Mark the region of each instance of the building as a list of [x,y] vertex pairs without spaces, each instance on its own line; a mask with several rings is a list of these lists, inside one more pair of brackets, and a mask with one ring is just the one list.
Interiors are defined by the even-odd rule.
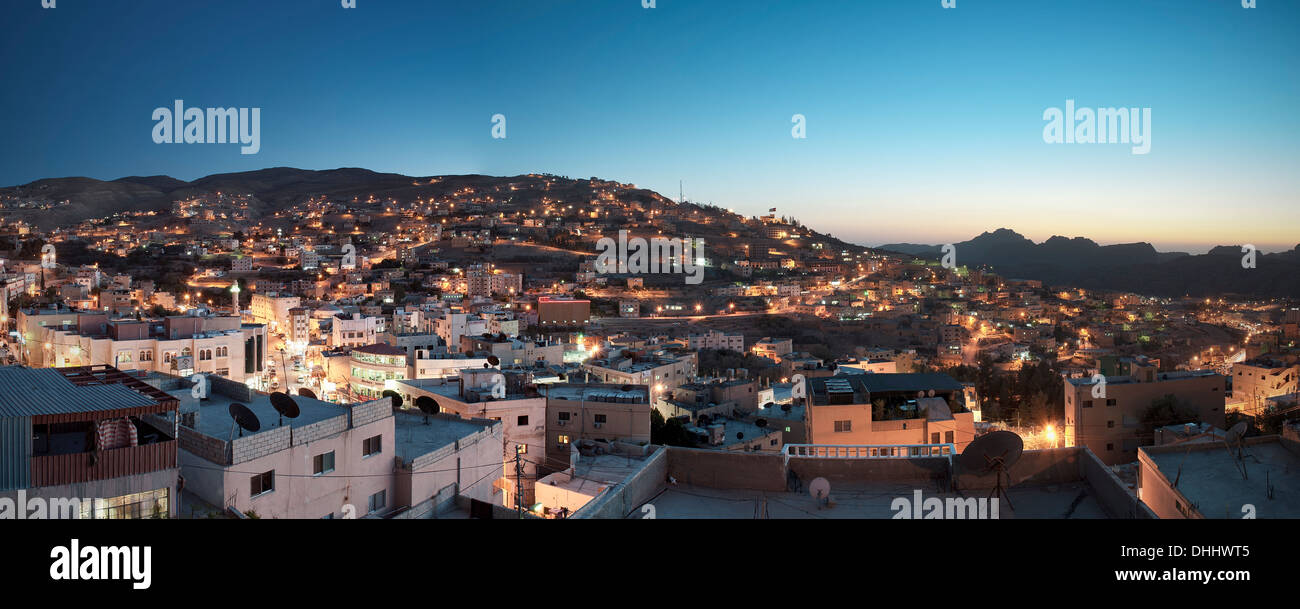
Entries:
[[468,297],[491,297],[497,295],[515,295],[523,292],[523,274],[510,273],[495,269],[488,265],[473,265],[466,270],[467,292]]
[[294,307],[288,311],[286,334],[287,341],[293,345],[296,353],[302,352],[311,341],[310,309],[302,307]]
[[498,358],[501,366],[520,366],[531,367],[539,364],[550,365],[563,365],[566,345],[555,340],[534,340],[509,338],[497,335],[488,338],[471,336],[462,336],[460,352],[480,357],[494,356]]
[[1154,402],[1167,396],[1173,396],[1177,402],[1181,420],[1159,420],[1157,426],[1188,422],[1204,423],[1221,428],[1225,428],[1225,405],[1226,377],[1211,370],[1167,372],[1159,372],[1157,367],[1144,358],[1123,358],[1119,363],[1123,376],[1104,376],[1104,385],[1089,378],[1069,378],[1064,385],[1065,427],[1063,431],[1067,445],[1087,446],[1107,465],[1132,462],[1138,459],[1137,448],[1153,443],[1151,421],[1144,421]]
[[108,365],[124,370],[186,375],[198,372],[218,375],[240,382],[259,377],[265,370],[267,337],[266,326],[259,324],[242,324],[238,317],[173,316],[158,320],[125,319],[109,321],[106,316],[80,315],[74,324],[44,328],[33,337],[44,353],[40,359],[52,366],[85,366]]
[[30,505],[19,497],[48,499],[48,518],[107,519],[173,517],[177,515],[178,449],[175,424],[179,401],[134,377],[108,366],[44,369],[10,366],[0,368],[0,499],[8,499],[25,511]]
[[[1101,518],[1150,519],[1156,517],[1085,447],[1027,451],[1003,480],[1009,502],[999,502],[995,513],[988,497],[995,484],[993,476],[967,470],[959,460],[943,455],[911,455],[907,446],[877,447],[874,456],[870,450],[787,445],[777,452],[704,449],[664,446],[643,457],[623,451],[604,455],[610,466],[622,464],[629,469],[601,472],[598,463],[588,485],[566,499],[581,502],[581,507],[565,516],[576,519],[635,518],[679,519],[719,518],[824,519],[885,519],[934,517],[931,502],[938,505],[940,516],[951,519],[1002,518],[1091,519]],[[830,481],[829,501],[818,501],[808,490],[808,484],[817,477]],[[580,460],[576,474],[585,477]]]
[[647,385],[652,390],[652,401],[670,390],[693,381],[697,374],[697,355],[693,352],[658,351],[623,351],[606,358],[586,360],[581,367],[591,377],[586,381],[613,384]]
[[436,320],[436,332],[451,352],[458,352],[462,343],[462,337],[469,336],[479,336],[488,332],[488,321],[476,314],[448,312]]
[[[639,478],[648,464],[662,464],[664,459],[656,457],[663,454],[664,448],[614,442],[600,447],[599,452],[595,445],[584,451],[573,444],[568,466],[559,471],[547,475],[537,482],[535,512],[548,518],[567,518],[579,513],[590,503],[617,491],[620,485]],[[625,512],[621,505],[618,510]]]
[[736,378],[733,370],[727,378],[687,383],[675,388],[659,397],[655,404],[656,408],[665,419],[677,417],[687,417],[692,424],[698,421],[700,415],[719,415],[731,417],[744,417],[759,410],[758,386],[756,382],[746,378],[748,370],[742,370],[741,378]]
[[431,350],[417,349],[414,356],[410,359],[411,379],[439,379],[459,377],[461,371],[468,369],[482,369],[489,366],[486,356],[472,357],[458,353],[447,353],[444,347]]
[[1245,438],[1239,443],[1225,443],[1222,439],[1157,446],[1146,446],[1138,448],[1138,498],[1160,518],[1181,519],[1223,518],[1228,519],[1255,518],[1295,518],[1300,512],[1300,428],[1291,423],[1284,427],[1282,434]]
[[589,300],[549,297],[540,297],[537,303],[537,308],[538,325],[545,327],[564,327],[583,326],[590,318],[591,304]]
[[908,374],[856,374],[806,379],[805,424],[809,443],[819,445],[951,445],[957,454],[975,438],[973,414],[966,409],[964,386],[944,373]]
[[502,505],[495,483],[500,471],[501,450],[504,443],[502,422],[482,419],[465,419],[449,414],[424,415],[417,410],[403,409],[394,411],[396,467],[394,487],[394,505],[408,507],[398,510],[393,517],[408,519],[439,517],[457,508],[457,497]]
[[546,397],[546,450],[547,466],[553,470],[565,469],[568,465],[571,449],[582,441],[588,441],[607,444],[615,442],[639,446],[649,445],[650,439],[650,411],[649,387],[641,385],[551,383],[539,386],[539,391]]
[[397,382],[409,378],[407,356],[405,350],[386,344],[380,343],[357,348],[351,351],[349,386],[352,395],[364,400],[377,399],[383,396],[383,391],[396,389]]
[[739,352],[744,352],[744,333],[726,333],[714,330],[710,330],[702,334],[689,334],[688,339],[688,345],[690,349],[695,350],[707,349],[716,350],[727,350]]
[[1233,364],[1231,371],[1232,398],[1241,404],[1240,408],[1251,416],[1259,416],[1268,404],[1268,398],[1286,395],[1300,391],[1300,364],[1287,362],[1276,358],[1264,356]]
[[427,396],[435,400],[443,413],[454,414],[462,418],[494,420],[502,422],[504,442],[499,457],[503,468],[493,478],[497,478],[502,506],[516,508],[516,492],[521,486],[525,508],[534,504],[534,484],[546,459],[546,398],[538,393],[529,375],[492,369],[467,370],[457,378],[443,379],[414,379],[396,382],[405,404],[414,404],[420,397]]
[[[185,489],[209,504],[250,517],[292,519],[379,517],[396,510],[395,437],[392,403],[388,398],[360,404],[340,405],[295,395],[299,417],[284,418],[272,407],[269,395],[223,379],[211,378],[205,398],[194,398],[188,380],[161,376],[151,381],[181,402],[179,434],[181,469],[186,481]],[[234,401],[245,405],[261,425],[257,431],[242,429],[230,415],[230,406]]]
[[252,295],[250,306],[253,322],[262,323],[268,325],[273,333],[282,332],[287,335],[291,326],[290,319],[290,311],[301,307],[301,298],[296,296],[281,295],[275,292],[265,293],[256,293]]
[[378,343],[380,334],[384,332],[385,325],[382,317],[364,317],[359,313],[354,313],[351,318],[336,315],[331,323],[331,337],[330,346],[335,348],[346,347],[359,347]]
[[753,354],[758,356],[763,357],[779,362],[783,356],[793,351],[793,344],[791,339],[774,339],[766,337],[754,344],[751,350]]

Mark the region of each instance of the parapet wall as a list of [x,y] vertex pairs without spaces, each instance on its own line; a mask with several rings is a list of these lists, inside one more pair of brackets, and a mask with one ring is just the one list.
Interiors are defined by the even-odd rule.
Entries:
[[629,513],[658,494],[669,474],[669,450],[665,447],[657,447],[656,451],[646,460],[640,469],[617,486],[609,488],[575,512],[570,518],[595,519],[620,519],[628,517]]

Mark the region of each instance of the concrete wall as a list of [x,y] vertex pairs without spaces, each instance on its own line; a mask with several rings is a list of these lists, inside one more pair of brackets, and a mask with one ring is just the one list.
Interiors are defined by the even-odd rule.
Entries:
[[[867,480],[885,482],[916,482],[929,480],[946,487],[949,477],[947,457],[928,457],[905,459],[836,459],[790,458],[788,468],[796,474],[806,490],[809,481],[822,476],[831,482],[846,482]],[[784,476],[781,481],[783,489],[785,482]]]
[[[1076,447],[1024,451],[1021,457],[1008,471],[1012,485],[1029,484],[1060,484],[1080,481],[1082,478],[1081,449]],[[954,458],[957,487],[963,489],[992,489],[996,483],[996,476],[992,473],[984,473],[968,470],[961,466],[959,459]],[[1007,479],[1003,478],[1004,486]]]
[[621,519],[660,492],[667,478],[670,467],[669,447],[658,447],[637,472],[618,485],[607,490],[573,514],[572,518]]
[[1130,492],[1125,484],[1087,448],[1081,448],[1079,459],[1082,477],[1087,481],[1098,501],[1111,518],[1156,519],[1155,513]]
[[672,447],[666,449],[668,453],[668,475],[676,479],[678,483],[725,489],[744,489],[774,491],[784,491],[786,487],[784,456],[772,453],[734,453],[711,450]]
[[[352,505],[356,517],[366,516],[370,496],[382,490],[386,492],[386,505],[380,514],[399,506],[395,491],[395,435],[391,401],[386,398],[353,406],[348,412],[302,428],[279,427],[231,442],[232,464],[220,469],[213,468],[226,464],[182,448],[179,452],[181,465],[187,482],[187,489],[209,503],[222,508],[233,507],[244,513],[254,512],[261,518],[321,518],[327,515],[347,516],[344,505]],[[251,479],[256,474],[274,470],[274,490],[251,497]],[[333,451],[335,456],[335,471],[314,475],[314,457]],[[381,435],[381,453],[367,457],[362,455],[363,440]],[[195,432],[182,428],[182,436]],[[203,449],[207,444],[190,444]]]
[[[483,424],[484,428],[436,451],[416,458],[409,464],[399,464],[400,469],[395,487],[395,505],[411,505],[412,509],[436,496],[449,486],[458,494],[483,501],[496,502],[493,483],[504,475],[505,469],[502,460],[502,448],[504,440],[504,426],[498,421],[474,420]],[[456,419],[451,415],[438,414],[437,418]]]

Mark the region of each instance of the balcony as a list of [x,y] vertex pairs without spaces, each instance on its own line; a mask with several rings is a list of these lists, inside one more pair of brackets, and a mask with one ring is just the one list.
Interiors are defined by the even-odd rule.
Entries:
[[53,486],[102,480],[169,469],[177,467],[177,443],[173,438],[164,441],[102,451],[36,456],[31,457],[31,486],[36,487]]

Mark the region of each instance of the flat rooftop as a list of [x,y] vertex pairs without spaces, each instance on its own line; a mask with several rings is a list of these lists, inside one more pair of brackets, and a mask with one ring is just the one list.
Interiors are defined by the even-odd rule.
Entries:
[[[261,425],[260,432],[280,426],[280,415],[271,405],[269,394],[254,394],[254,399],[249,401],[237,400],[215,392],[209,392],[209,399],[199,402],[198,431],[202,434],[224,440],[228,439],[235,424],[229,413],[229,405],[236,402],[244,404],[255,414]],[[284,425],[296,428],[306,426],[339,416],[346,416],[348,409],[343,406],[319,400],[298,396],[292,396],[299,407],[300,416],[293,419],[284,418]],[[167,392],[179,399],[192,402],[189,388]],[[253,435],[244,430],[243,436]],[[239,437],[239,431],[234,436]]]
[[[804,486],[801,492],[784,492],[720,489],[678,484],[668,486],[648,503],[653,505],[657,519],[754,519],[766,510],[766,518],[777,519],[892,519],[896,513],[891,504],[899,497],[913,500],[917,485],[880,482],[855,482],[851,483],[832,483],[830,493],[832,507],[820,507]],[[1108,517],[1088,484],[1080,482],[1035,486],[1015,485],[1007,492],[1014,509],[1004,502],[999,505],[999,519],[1103,519]],[[982,498],[987,496],[987,490],[964,493],[939,493],[930,488],[920,488],[923,498]],[[629,518],[643,518],[640,508],[632,511]]]
[[544,478],[538,482],[595,497],[605,488],[619,484],[642,468],[645,458],[622,455],[603,454],[594,456],[584,456],[580,457],[573,476],[569,477],[561,473],[553,474]]
[[622,391],[623,385],[609,384],[554,383],[546,386],[545,390],[546,397],[579,401],[600,401],[620,403],[647,403],[649,396],[648,386],[642,385],[631,385],[628,391]]
[[[1184,444],[1162,447],[1144,447],[1140,449],[1159,469],[1170,482],[1178,478],[1177,490],[1194,505],[1205,518],[1241,518],[1240,506],[1252,503],[1256,508],[1258,518],[1300,518],[1300,457],[1288,450],[1275,438],[1251,439],[1244,445],[1242,462],[1246,473],[1244,480],[1236,461],[1223,443]],[[1270,483],[1274,491],[1270,500],[1267,487]]]
[[436,415],[428,417],[428,424],[425,424],[425,416],[418,411],[410,412],[394,412],[396,443],[396,453],[403,461],[408,463],[417,458],[436,451],[491,426],[488,421],[474,421],[446,415]]

